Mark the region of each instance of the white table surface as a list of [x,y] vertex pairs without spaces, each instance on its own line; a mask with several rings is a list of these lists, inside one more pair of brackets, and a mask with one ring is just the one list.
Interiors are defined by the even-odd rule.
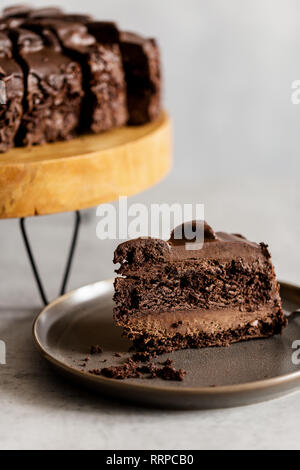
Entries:
[[[177,449],[241,449],[299,448],[300,392],[269,402],[239,408],[204,411],[161,411],[113,402],[79,389],[58,377],[36,351],[32,342],[31,325],[41,306],[18,228],[18,220],[0,221],[0,338],[7,344],[7,365],[0,365],[0,449],[7,449]],[[148,202],[205,202],[206,220],[215,228],[243,233],[253,240],[269,242],[279,278],[300,284],[300,251],[298,247],[300,236],[299,207],[300,199],[297,182],[250,180],[191,182],[185,186],[171,178],[132,200]],[[31,219],[28,224],[36,254],[49,296],[54,298],[59,286],[71,229],[72,214]],[[112,255],[117,242],[97,240],[95,233],[96,221],[94,212],[84,213],[84,220],[69,287],[74,288],[94,281],[111,277],[113,272]]]

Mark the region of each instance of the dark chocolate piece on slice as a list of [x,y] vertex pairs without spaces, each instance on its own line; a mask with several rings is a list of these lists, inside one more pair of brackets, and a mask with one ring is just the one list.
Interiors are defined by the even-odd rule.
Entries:
[[155,39],[147,39],[134,33],[124,32],[120,34],[120,45],[127,86],[127,98],[129,117],[129,124],[136,125],[144,124],[157,118],[161,110],[161,70],[159,49]]
[[114,317],[116,324],[122,327],[125,335],[133,341],[138,351],[154,351],[158,353],[183,348],[196,348],[210,346],[222,346],[239,341],[254,338],[262,338],[281,333],[287,322],[282,310],[279,288],[270,256],[265,244],[257,244],[249,241],[243,237],[222,232],[215,232],[205,223],[205,236],[202,248],[186,249],[184,244],[174,244],[172,239],[168,242],[150,238],[142,238],[121,243],[115,252],[114,263],[121,263],[118,272],[121,276],[115,279],[115,302]]
[[61,52],[58,41],[50,31],[37,30],[33,31],[22,24],[22,28],[10,28],[10,36],[14,44],[14,55],[23,69],[25,84],[25,94],[23,102],[24,112],[21,124],[16,139],[17,145],[33,145],[60,140],[68,140],[74,136],[79,123],[82,95],[82,78],[80,66],[74,61]]
[[12,51],[12,43],[6,31],[0,31],[0,90],[1,94],[0,113],[0,152],[7,152],[14,144],[14,140],[20,124],[23,112],[22,101],[24,92],[23,77],[22,69],[13,58]]

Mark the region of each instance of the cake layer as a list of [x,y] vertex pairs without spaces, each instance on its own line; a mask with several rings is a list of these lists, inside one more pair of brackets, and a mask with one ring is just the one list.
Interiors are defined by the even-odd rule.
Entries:
[[0,71],[1,89],[2,101],[0,105],[0,152],[4,152],[10,149],[14,144],[14,140],[20,124],[23,112],[22,102],[24,90],[22,69],[20,67],[14,60],[12,56],[12,45],[7,33],[0,31]]
[[124,327],[124,334],[133,341],[138,350],[144,350],[160,352],[168,352],[176,349],[187,348],[196,348],[212,346],[225,346],[239,341],[270,336],[280,334],[287,322],[281,310],[280,304],[272,303],[252,312],[241,312],[236,309],[207,310],[201,309],[167,311],[156,314],[140,311],[131,317],[127,317],[125,322],[118,322],[119,325]]
[[278,296],[278,288],[272,265],[269,261],[256,261],[251,263],[240,260],[221,262],[210,260],[201,260],[196,263],[187,263],[189,262],[167,264],[163,273],[158,270],[149,270],[137,277],[116,278],[115,283],[115,293],[114,300],[121,310],[131,311],[146,310],[159,311],[163,309],[190,308],[223,308],[229,306],[235,306],[243,310],[251,310],[257,306],[267,302]]

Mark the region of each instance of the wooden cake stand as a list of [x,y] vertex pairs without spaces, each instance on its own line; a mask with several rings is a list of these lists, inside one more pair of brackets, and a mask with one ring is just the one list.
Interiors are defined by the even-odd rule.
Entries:
[[125,127],[96,135],[84,135],[67,142],[61,142],[28,148],[16,148],[0,155],[0,219],[13,218],[20,218],[21,231],[43,303],[48,303],[33,255],[25,228],[25,217],[51,214],[75,210],[75,228],[60,293],[64,293],[69,275],[80,223],[80,210],[116,200],[120,196],[129,196],[146,189],[159,181],[170,170],[172,158],[172,142],[170,118],[164,112],[155,122],[137,127]]

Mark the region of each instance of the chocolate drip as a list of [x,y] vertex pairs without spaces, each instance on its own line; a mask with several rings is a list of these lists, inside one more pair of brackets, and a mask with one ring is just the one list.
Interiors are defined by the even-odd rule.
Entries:
[[99,43],[119,43],[120,39],[120,33],[115,23],[111,22],[89,21],[86,24],[86,25],[90,34],[92,34]]
[[17,145],[33,145],[60,140],[67,140],[73,137],[78,126],[82,92],[81,82],[82,80],[80,66],[62,53],[56,38],[50,30],[39,25],[31,28],[26,22],[22,22],[22,28],[10,28],[10,35],[14,45],[14,55],[23,70],[25,90],[23,103],[24,115],[16,139]]
[[127,100],[129,116],[129,124],[136,125],[140,125],[155,119],[159,115],[161,102],[160,56],[159,49],[155,40],[146,38],[136,34],[128,32],[122,32],[120,36],[120,45],[127,86]]

